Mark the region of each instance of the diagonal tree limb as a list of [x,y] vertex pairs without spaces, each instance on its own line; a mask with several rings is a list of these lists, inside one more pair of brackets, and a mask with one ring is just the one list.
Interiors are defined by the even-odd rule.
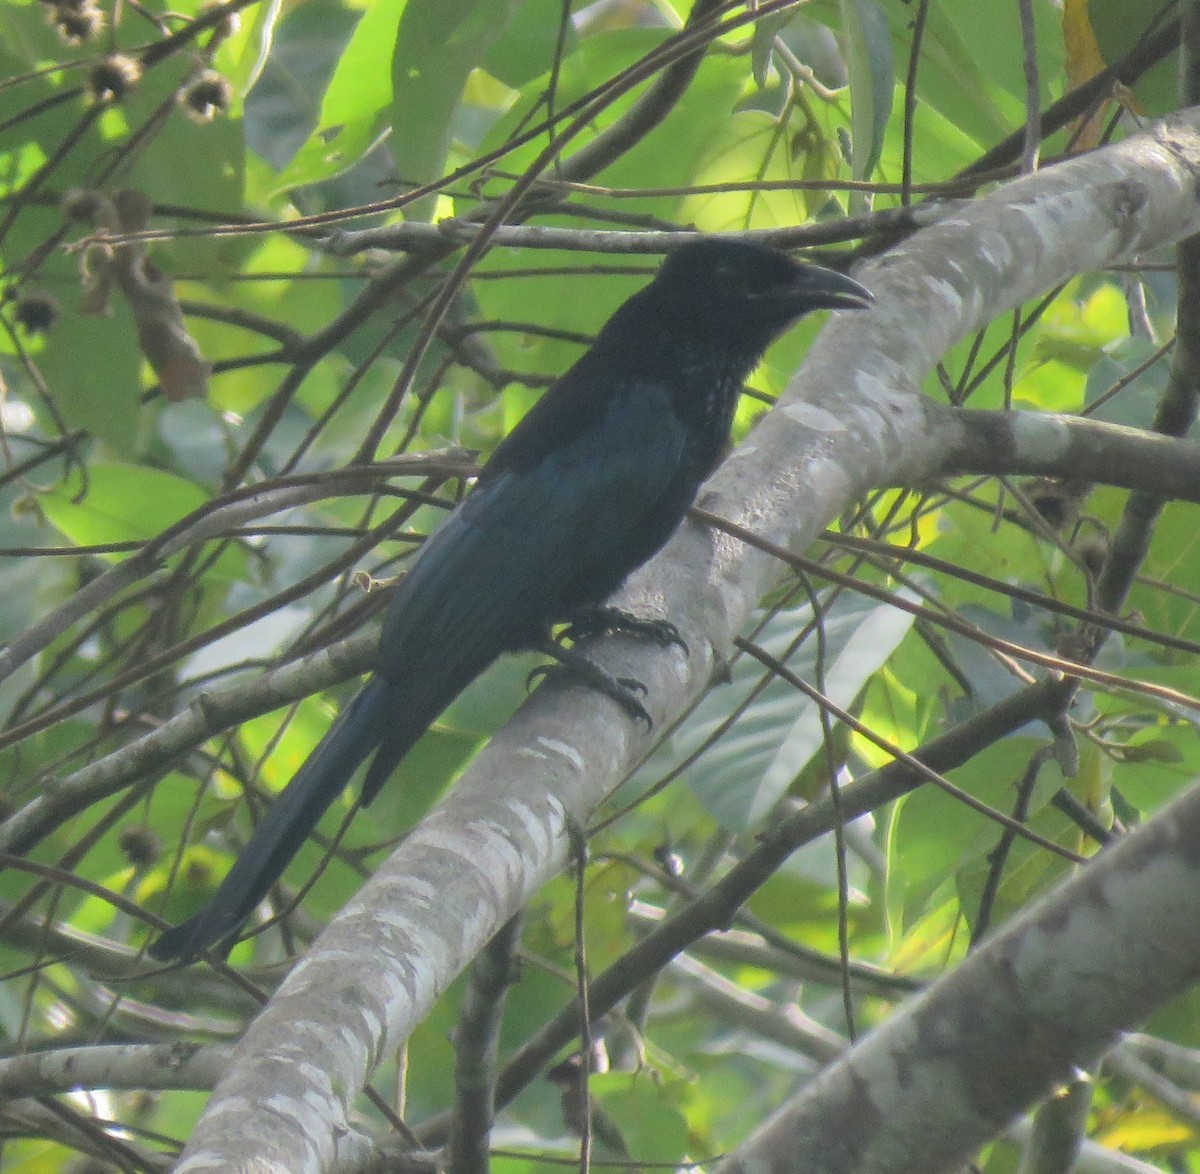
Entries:
[[978,1150],[1030,1104],[1099,1060],[1119,1035],[1195,983],[1200,965],[1200,789],[1196,786],[1020,916],[811,1083],[718,1168],[718,1174],[769,1174],[795,1170],[795,1154],[805,1154],[805,1168],[827,1174],[936,1174],[963,1169]]
[[[581,821],[649,750],[652,739],[602,697],[568,686],[541,689],[477,759],[448,799],[407,840],[334,922],[249,1031],[189,1144],[181,1169],[317,1171],[330,1165],[356,1093],[377,1059],[403,1041],[455,974],[568,858],[568,825]],[[1194,110],[1117,145],[1025,177],[925,231],[858,274],[878,296],[875,310],[832,324],[814,346],[795,386],[710,482],[700,504],[794,550],[807,546],[823,525],[873,486],[924,481],[942,467],[946,421],[916,390],[932,365],[952,344],[996,315],[1073,274],[1130,260],[1200,229],[1194,181],[1200,168],[1200,112]],[[692,655],[612,640],[596,648],[607,668],[645,681],[660,731],[701,693],[759,598],[778,575],[777,563],[732,538],[690,523],[630,585],[628,599],[667,614],[681,629]]]

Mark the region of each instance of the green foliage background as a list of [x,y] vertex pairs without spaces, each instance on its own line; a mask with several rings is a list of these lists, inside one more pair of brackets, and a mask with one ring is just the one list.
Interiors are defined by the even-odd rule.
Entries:
[[[111,7],[94,35],[70,45],[56,27],[66,6],[0,0],[0,391],[0,636],[11,641],[163,531],[238,486],[345,466],[373,424],[385,427],[379,455],[458,447],[487,452],[651,268],[654,258],[496,246],[476,265],[391,419],[379,416],[419,337],[422,308],[457,260],[449,246],[389,285],[395,255],[341,248],[338,232],[475,216],[547,147],[543,120],[606,86],[665,44],[688,16],[684,3],[600,3],[565,24],[552,0],[391,0],[242,5],[236,25],[180,37],[207,9],[192,1]],[[1027,119],[1018,5],[935,0],[926,4],[911,119],[905,113],[917,4],[878,0],[772,4],[718,38],[664,122],[579,189],[547,188],[561,203],[530,222],[570,229],[775,229],[886,210],[939,190]],[[116,1041],[229,1040],[254,1008],[219,976],[129,979],[151,928],[111,894],[175,921],[205,902],[265,798],[285,784],[349,693],[331,689],[209,740],[166,773],[87,804],[39,839],[30,859],[86,881],[10,866],[0,876],[0,1049],[5,1053]],[[394,498],[330,495],[178,552],[63,630],[0,685],[0,786],[6,815],[196,700],[345,634],[336,617],[371,609],[349,573],[396,574],[441,511]],[[843,1036],[838,921],[843,906],[850,957],[879,973],[856,1002],[860,1030],[964,955],[977,925],[1000,829],[950,796],[925,788],[852,829],[848,893],[840,894],[832,842],[798,852],[746,911],[819,960],[825,979],[709,959],[743,991],[804,1011]],[[589,960],[598,971],[636,940],[627,902],[663,907],[676,900],[653,860],[668,845],[698,886],[747,849],[775,808],[827,786],[819,715],[790,688],[739,656],[728,687],[715,689],[613,801],[647,797],[593,841],[587,883]],[[1005,593],[1014,586],[1085,606],[1090,562],[1121,512],[1122,493],[979,481],[947,491],[878,493],[843,529],[942,559],[932,570],[826,548],[819,557],[866,582],[952,610],[993,634],[1042,651],[1058,648],[1069,622]],[[1083,412],[1148,427],[1166,379],[1163,361],[1121,387],[1171,337],[1175,305],[1170,271],[1083,277],[1006,321],[948,355],[926,390],[975,405]],[[699,999],[679,975],[665,975],[638,1030],[617,1022],[611,1031],[622,1065],[592,1087],[639,1160],[680,1164],[730,1149],[814,1069],[814,1061]],[[846,589],[820,587],[817,645],[812,600],[794,579],[765,604],[758,640],[892,743],[908,749],[1018,687],[988,649]],[[958,786],[1006,813],[1027,774],[1030,826],[1066,849],[1090,854],[1096,846],[1053,801],[1063,791],[1102,824],[1134,825],[1198,774],[1196,717],[1131,693],[1086,691],[1076,705],[1078,771],[1038,758],[1046,734],[1031,728],[990,748],[953,776]],[[389,841],[417,821],[521,699],[530,664],[513,658],[470,688],[421,742],[377,803],[358,817],[288,926],[239,945],[231,960],[269,990],[285,958],[341,907]],[[63,211],[69,193],[138,190],[154,201],[148,259],[171,280],[190,337],[213,372],[206,397],[169,402],[145,357],[128,302],[111,290],[103,314],[84,313],[85,286],[109,248]],[[1057,100],[1088,61],[1118,62],[1159,14],[1116,0],[1034,4],[1041,103]],[[531,908],[503,1043],[519,1044],[573,993],[573,882],[562,877]],[[1166,509],[1129,606],[1150,630],[1200,641],[1200,564],[1193,508]],[[1101,1084],[1090,1124],[1098,1141],[1179,1168],[1193,1159],[1196,1126],[1118,1079]],[[204,1101],[197,1091],[135,1093],[133,1087],[70,1102],[71,1112],[124,1122],[147,1150],[187,1134]],[[409,1045],[404,1113],[416,1122],[452,1104],[453,989]],[[555,1090],[538,1080],[512,1105],[496,1135],[506,1172],[538,1164],[514,1151],[573,1153]],[[1011,915],[1071,866],[1038,846],[1016,843],[989,902],[992,925]],[[1150,642],[1113,638],[1102,665],[1114,673],[1193,690],[1195,655]],[[23,1125],[0,1105],[7,1169],[63,1170],[73,1145],[60,1131]],[[739,436],[786,383],[819,325],[805,322],[770,351],[738,416]],[[1165,62],[1135,82],[1112,133],[1175,107],[1173,68]],[[293,893],[319,869],[352,799],[349,791],[286,874]],[[118,102],[94,98],[95,70],[118,53],[144,66]],[[201,122],[179,100],[208,70],[229,82],[228,103]],[[353,536],[398,508],[400,532],[348,566],[337,563]],[[861,736],[838,731],[833,749],[849,776],[889,757]],[[1168,1040],[1200,1048],[1200,1021],[1190,998],[1152,1026]],[[634,107],[637,89],[600,108],[571,149],[593,142]],[[29,311],[51,297],[59,312],[50,330],[29,330]],[[1013,1168],[1013,1150],[1001,1144],[980,1159],[990,1172]],[[1042,143],[1045,160],[1074,146],[1070,127]],[[376,1078],[385,1094],[398,1079],[392,1062]],[[449,505],[460,487],[446,476],[436,488]],[[448,176],[415,202],[396,197]]]

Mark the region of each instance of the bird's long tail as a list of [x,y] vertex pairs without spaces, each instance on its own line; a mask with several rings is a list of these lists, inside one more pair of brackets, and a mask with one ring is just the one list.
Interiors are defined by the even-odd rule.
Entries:
[[[161,934],[148,949],[151,956],[159,960],[190,960],[212,947],[228,949],[234,934],[268,893],[330,805],[344,789],[357,767],[382,743],[397,741],[397,724],[406,725],[399,687],[376,676],[360,691],[264,815],[210,903],[195,916]],[[410,747],[427,723],[411,723],[415,728],[402,739]]]

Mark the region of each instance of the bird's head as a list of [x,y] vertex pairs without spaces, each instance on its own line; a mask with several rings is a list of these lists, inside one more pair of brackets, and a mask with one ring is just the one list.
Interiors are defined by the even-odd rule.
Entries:
[[700,238],[681,245],[668,256],[647,292],[671,307],[700,336],[715,332],[730,340],[744,341],[750,348],[761,352],[772,339],[803,314],[820,309],[866,308],[874,300],[870,292],[858,282],[836,271],[800,261],[765,246],[718,238]]

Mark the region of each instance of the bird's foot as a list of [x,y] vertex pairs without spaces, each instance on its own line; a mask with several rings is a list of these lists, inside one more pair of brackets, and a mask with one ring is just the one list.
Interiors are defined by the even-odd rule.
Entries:
[[564,671],[612,699],[632,718],[645,722],[648,730],[653,728],[653,721],[648,711],[639,699],[638,694],[645,695],[647,691],[643,683],[633,678],[615,676],[580,652],[549,639],[538,646],[538,650],[558,661],[558,666],[538,666],[528,675],[527,684],[556,671]]
[[643,618],[616,607],[603,606],[584,610],[573,616],[566,632],[573,642],[607,633],[631,635],[644,638],[665,646],[676,645],[687,655],[689,651],[688,646],[673,623],[665,620]]

